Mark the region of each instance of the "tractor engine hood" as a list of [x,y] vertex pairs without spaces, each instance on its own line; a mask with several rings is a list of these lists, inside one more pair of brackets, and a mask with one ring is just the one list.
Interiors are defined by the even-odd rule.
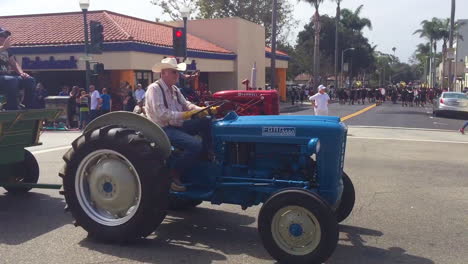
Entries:
[[339,117],[316,116],[238,116],[234,112],[230,112],[224,119],[217,121],[214,125],[214,136],[223,141],[248,142],[265,142],[291,144],[307,144],[311,138],[318,138],[323,143],[339,144],[341,142],[336,142],[337,138],[342,140],[348,128],[341,122]]

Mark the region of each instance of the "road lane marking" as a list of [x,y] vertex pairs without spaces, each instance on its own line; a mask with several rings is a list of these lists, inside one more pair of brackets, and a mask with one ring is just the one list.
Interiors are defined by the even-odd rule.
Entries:
[[47,149],[32,151],[30,152],[33,154],[41,154],[51,152],[62,150],[68,149],[72,146],[61,146],[63,147],[59,147]]
[[373,105],[367,107],[354,113],[341,118],[340,117],[341,122],[343,122],[349,119],[359,115],[370,110],[371,109],[377,106],[377,104],[373,104]]
[[390,129],[407,130],[426,131],[448,132],[453,132],[457,130],[442,129],[424,128],[418,128],[402,127],[398,127],[380,126],[374,126],[356,125],[349,125],[348,127],[352,129],[353,128],[363,128],[382,129]]
[[370,137],[364,137],[352,136],[348,136],[348,138],[356,139],[360,139],[379,140],[385,140],[402,141],[421,142],[439,143],[443,143],[462,144],[468,144],[468,142],[466,141],[447,141],[435,140],[431,140],[411,139],[394,138],[390,138]]

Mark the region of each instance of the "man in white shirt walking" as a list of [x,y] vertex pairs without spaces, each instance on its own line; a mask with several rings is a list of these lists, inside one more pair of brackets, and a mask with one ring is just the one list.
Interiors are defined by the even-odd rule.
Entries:
[[96,89],[94,85],[90,85],[89,87],[89,91],[91,99],[90,110],[90,121],[94,120],[95,118],[99,116],[99,112],[101,104],[101,98],[100,94]]
[[[185,71],[186,67],[185,63],[177,64],[176,58],[166,58],[152,68],[153,72],[161,72],[161,78],[155,82],[148,86],[145,98],[145,105],[144,109],[148,118],[160,126],[161,126],[170,140],[172,146],[183,150],[182,155],[176,157],[171,167],[170,175],[172,179],[171,189],[178,192],[182,192],[186,191],[186,187],[181,183],[181,177],[185,170],[189,169],[198,160],[202,153],[209,153],[212,148],[211,144],[211,119],[207,118],[208,113],[205,111],[198,113],[196,119],[191,119],[193,115],[203,109],[186,100],[176,85],[179,77],[179,71]],[[195,136],[200,135],[203,139],[201,140]],[[216,109],[212,112],[216,114]]]
[[314,108],[314,112],[316,116],[328,116],[328,106],[330,99],[329,95],[325,92],[326,88],[325,86],[321,85],[318,88],[318,93],[308,98],[311,101]]

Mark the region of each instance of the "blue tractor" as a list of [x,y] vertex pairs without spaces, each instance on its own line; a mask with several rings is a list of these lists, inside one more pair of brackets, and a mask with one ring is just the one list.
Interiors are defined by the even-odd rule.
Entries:
[[177,150],[172,148],[163,130],[148,119],[129,112],[114,112],[102,116],[90,123],[84,133],[72,143],[72,148],[64,155],[65,165],[59,174],[63,179],[63,191],[68,207],[76,221],[76,225],[83,227],[92,237],[112,243],[135,240],[150,235],[164,220],[168,208],[179,209],[197,206],[203,201],[219,204],[225,203],[240,205],[243,209],[263,203],[258,218],[258,230],[264,246],[271,256],[281,263],[322,263],[331,256],[337,245],[339,232],[338,224],[350,214],[354,205],[355,193],[351,180],[343,171],[347,133],[347,127],[336,117],[296,116],[239,116],[233,112],[218,120],[213,120],[214,160],[201,159],[195,167],[184,175],[183,180],[187,185],[187,192],[169,192],[168,168],[172,157],[177,154]]

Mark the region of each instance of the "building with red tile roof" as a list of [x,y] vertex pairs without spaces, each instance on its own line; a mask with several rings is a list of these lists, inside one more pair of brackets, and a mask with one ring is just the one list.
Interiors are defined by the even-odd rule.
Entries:
[[[57,90],[63,85],[83,85],[85,64],[83,60],[84,50],[83,12],[64,13],[9,16],[0,16],[0,26],[12,32],[12,51],[24,69],[31,72],[39,81],[45,82],[50,89]],[[212,91],[242,88],[239,78],[246,78],[255,61],[259,68],[264,68],[258,72],[263,75],[257,78],[260,87],[264,86],[264,69],[268,65],[272,50],[264,46],[264,28],[252,23],[235,18],[222,21],[217,19],[214,25],[211,20],[191,20],[188,25],[187,50],[189,69],[202,71],[199,82],[204,82]],[[103,26],[104,43],[102,54],[91,54],[92,62],[99,62],[105,65],[105,74],[93,77],[93,82],[102,87],[118,87],[123,82],[129,82],[133,87],[137,83],[147,85],[156,79],[157,75],[151,72],[152,66],[163,58],[173,55],[172,38],[173,26],[167,23],[158,23],[108,11],[87,11],[87,21],[99,21]],[[261,41],[246,43],[238,36],[232,45],[206,35],[205,32],[218,32],[217,27],[227,21],[241,26],[243,31],[256,31]],[[277,59],[281,61],[278,68],[284,68],[289,58],[285,53],[277,51]],[[214,28],[204,27],[204,32],[192,31],[196,25],[204,24]],[[233,33],[225,30],[223,39],[230,39]],[[238,46],[245,46],[246,48],[239,49]]]

